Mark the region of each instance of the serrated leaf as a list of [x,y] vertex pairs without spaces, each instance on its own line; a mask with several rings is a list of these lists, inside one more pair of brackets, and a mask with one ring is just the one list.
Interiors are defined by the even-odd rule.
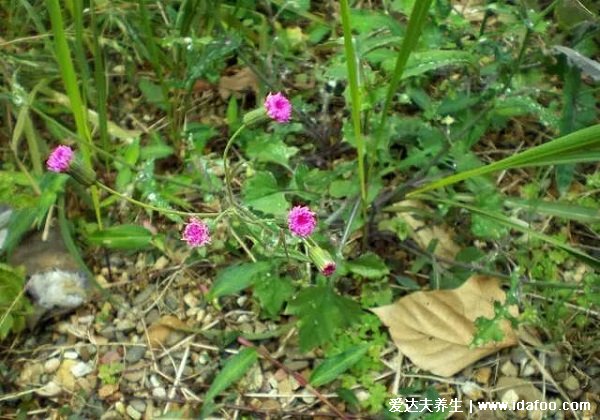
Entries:
[[328,286],[317,286],[303,289],[294,300],[289,303],[288,310],[290,314],[298,316],[300,347],[301,351],[307,351],[332,339],[336,330],[347,326],[360,319],[361,309],[357,303],[347,298],[337,294]]
[[152,233],[140,225],[125,224],[111,227],[93,232],[87,235],[88,242],[92,245],[105,247],[110,249],[131,250],[139,250],[148,248],[152,240]]
[[271,263],[264,261],[260,261],[255,263],[248,263],[230,266],[219,272],[215,281],[207,296],[210,299],[218,298],[222,296],[234,294],[250,286],[255,281],[257,276],[268,274],[271,268]]
[[243,190],[245,201],[247,205],[257,210],[267,214],[280,215],[284,214],[288,208],[288,204],[283,193],[281,192],[276,180],[272,173],[268,172],[257,172],[253,177],[246,181]]
[[346,262],[346,267],[353,273],[366,278],[380,278],[390,273],[389,270],[382,259],[376,254],[370,252],[361,255],[360,257],[352,261]]
[[252,366],[258,359],[258,355],[255,349],[251,348],[245,348],[236,355],[227,360],[222,370],[217,374],[205,396],[204,403],[201,414],[201,418],[208,416],[214,409],[214,398],[241,378]]
[[328,383],[338,378],[343,373],[360,360],[369,348],[369,345],[365,344],[362,345],[354,346],[343,352],[335,356],[329,358],[315,368],[311,375],[309,382],[312,386],[317,387]]

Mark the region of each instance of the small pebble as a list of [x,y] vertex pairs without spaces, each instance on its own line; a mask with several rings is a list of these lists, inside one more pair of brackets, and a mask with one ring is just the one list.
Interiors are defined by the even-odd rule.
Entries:
[[52,373],[56,371],[60,365],[60,360],[57,358],[53,358],[48,360],[44,363],[44,371],[47,373]]
[[88,363],[84,362],[80,362],[76,364],[71,368],[71,373],[77,378],[79,378],[89,374],[89,373],[93,372],[94,368]]
[[146,350],[145,346],[132,346],[127,349],[127,354],[126,352],[125,360],[129,363],[135,363],[142,359],[144,357]]
[[138,420],[142,418],[142,414],[133,407],[130,405],[128,405],[126,411],[127,415],[129,415],[129,417],[135,420]]
[[512,363],[509,361],[507,361],[501,365],[500,371],[506,376],[513,377],[517,377],[518,375],[518,370],[516,366]]
[[143,401],[139,399],[135,399],[130,402],[130,406],[132,406],[136,411],[140,412],[144,412],[146,408],[146,403]]
[[153,387],[152,393],[153,397],[160,399],[165,399],[167,395],[166,391],[164,387],[155,387],[154,389]]
[[578,379],[573,375],[569,375],[562,383],[565,388],[570,391],[574,391],[580,388],[580,384]]
[[75,351],[66,351],[64,354],[64,358],[66,359],[75,360],[79,358],[79,356],[77,352]]
[[152,387],[157,388],[155,387],[159,387],[162,385],[161,382],[156,375],[154,375],[154,374],[150,376],[150,383]]

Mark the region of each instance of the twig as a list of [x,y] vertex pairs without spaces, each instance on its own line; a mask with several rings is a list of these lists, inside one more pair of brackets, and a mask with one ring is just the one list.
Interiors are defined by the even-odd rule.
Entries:
[[242,337],[238,337],[238,342],[247,347],[256,349],[259,354],[276,366],[284,371],[291,376],[302,386],[312,393],[322,402],[330,408],[342,419],[350,419],[347,415],[342,412],[334,405],[322,394],[319,391],[312,387],[304,377],[298,373],[290,369],[277,360],[273,358],[265,348],[261,346],[258,347],[249,341]]

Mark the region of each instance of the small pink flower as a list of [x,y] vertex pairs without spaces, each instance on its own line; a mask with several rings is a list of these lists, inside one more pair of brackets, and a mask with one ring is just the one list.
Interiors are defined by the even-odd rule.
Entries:
[[72,160],[74,156],[73,150],[68,146],[60,145],[53,150],[50,155],[46,163],[48,171],[59,172],[66,172],[69,168]]
[[264,103],[268,116],[276,121],[280,123],[288,122],[290,120],[292,111],[292,106],[290,102],[282,93],[278,92],[279,93],[273,94],[269,93],[266,98]]
[[314,230],[317,224],[315,213],[305,206],[295,206],[290,211],[288,215],[288,224],[289,228],[294,235],[302,237],[308,237]]
[[210,233],[207,225],[202,221],[196,218],[190,218],[189,222],[185,226],[182,236],[182,240],[186,241],[190,247],[199,247],[211,243]]

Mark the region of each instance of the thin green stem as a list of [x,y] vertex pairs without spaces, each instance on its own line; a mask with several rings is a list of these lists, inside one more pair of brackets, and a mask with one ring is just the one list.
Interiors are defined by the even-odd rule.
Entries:
[[230,138],[227,143],[223,153],[223,161],[225,176],[227,197],[229,204],[234,207],[239,209],[240,207],[235,200],[233,195],[232,184],[232,175],[230,170],[229,163],[228,155],[231,148],[235,140],[246,127],[243,123],[234,133]]
[[169,209],[155,206],[139,201],[121,193],[105,185],[98,181],[95,182],[96,186],[100,188],[133,204],[148,210],[153,210],[162,213],[173,214],[181,216],[189,217],[193,216],[210,218],[211,217],[218,217],[222,212],[208,213],[187,212]]
[[358,75],[357,57],[354,50],[352,32],[350,20],[350,8],[347,0],[341,0],[341,13],[345,50],[352,105],[351,112],[358,157],[358,168],[361,196],[361,203],[363,212],[364,220],[366,220],[368,193],[365,166],[365,143],[362,135],[360,114],[361,110],[361,96]]

